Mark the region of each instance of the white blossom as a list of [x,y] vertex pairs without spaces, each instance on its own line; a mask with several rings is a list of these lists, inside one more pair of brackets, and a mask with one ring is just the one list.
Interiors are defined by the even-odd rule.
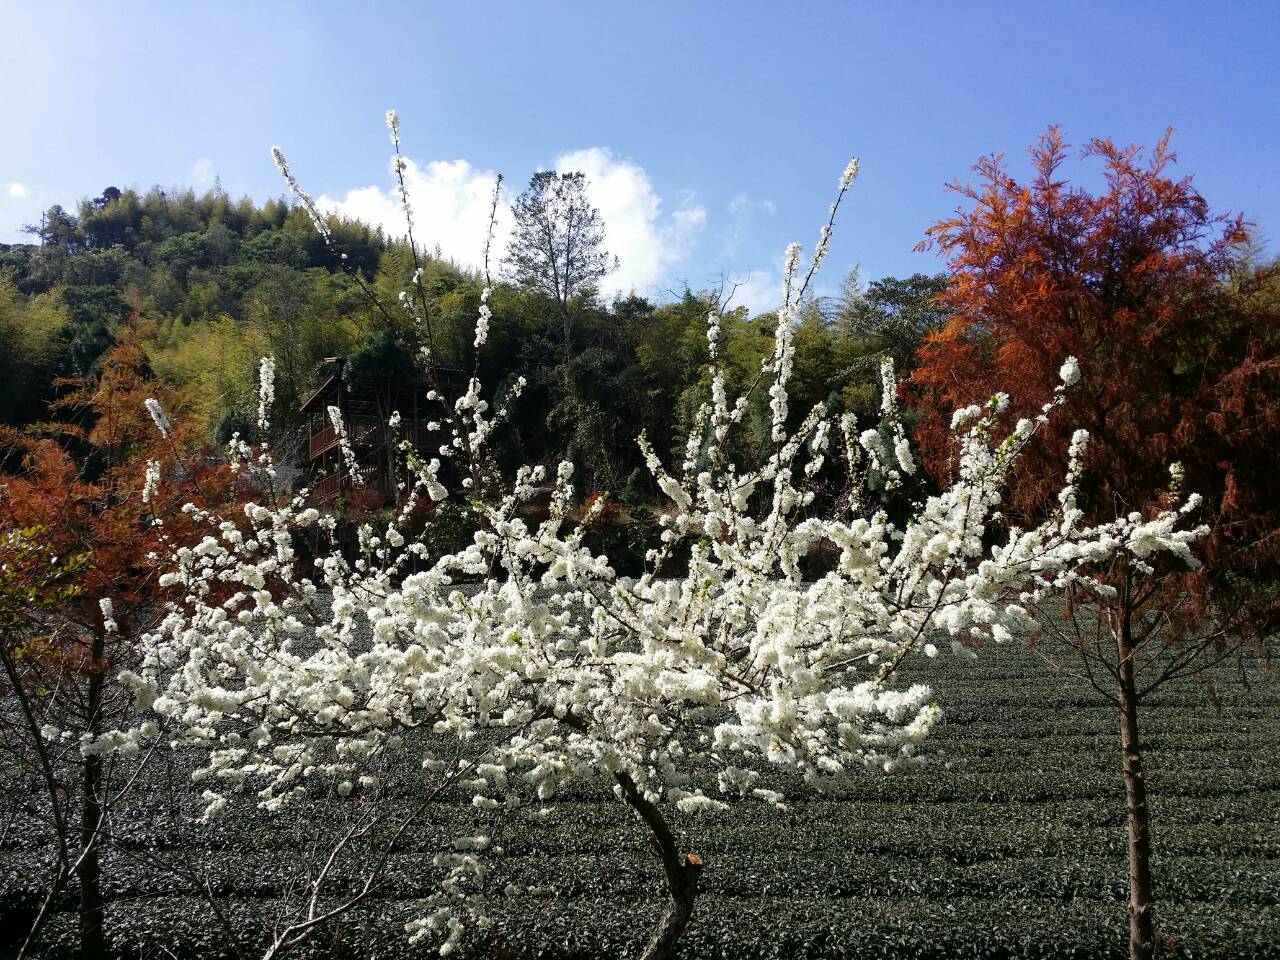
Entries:
[[[729,455],[745,409],[713,366],[711,394],[684,446],[684,461],[670,469],[642,436],[641,455],[671,505],[660,518],[661,544],[638,579],[620,579],[608,557],[592,550],[573,514],[573,464],[558,465],[548,519],[527,523],[516,508],[548,474],[541,466],[522,466],[510,484],[476,466],[499,420],[476,377],[453,405],[453,436],[441,451],[460,467],[461,494],[484,521],[469,543],[437,556],[404,523],[420,495],[439,502],[449,495],[440,457],[424,462],[409,450],[406,507],[385,529],[360,529],[360,560],[350,564],[337,546],[304,565],[293,546],[325,524],[300,498],[248,504],[246,530],[209,512],[195,515],[208,531],[194,544],[174,545],[164,577],[186,590],[159,628],[142,639],[143,665],[123,681],[145,707],[169,723],[174,744],[200,752],[207,818],[223,812],[229,794],[252,787],[265,810],[306,801],[301,783],[323,781],[343,797],[394,767],[382,762],[423,729],[451,748],[421,756],[416,776],[468,790],[470,820],[434,860],[441,886],[406,929],[413,943],[430,939],[446,954],[485,913],[480,890],[492,856],[484,819],[523,807],[541,809],[574,781],[593,778],[684,813],[723,811],[743,800],[782,804],[782,793],[754,787],[758,767],[773,766],[802,789],[833,790],[869,769],[891,771],[928,763],[924,744],[942,714],[927,686],[901,684],[896,668],[911,656],[936,657],[939,633],[964,657],[975,633],[1003,640],[1027,629],[1025,601],[1089,579],[1099,565],[1166,552],[1192,563],[1191,545],[1204,531],[1182,523],[1191,500],[1146,520],[1139,515],[1088,527],[1073,506],[1083,443],[1075,443],[1055,514],[1038,526],[993,537],[1006,480],[1035,423],[997,437],[1001,400],[957,412],[953,422],[955,480],[898,524],[883,512],[812,516],[809,487],[838,429],[858,485],[862,458],[899,482],[916,468],[897,405],[893,367],[883,367],[882,423],[859,434],[849,417],[834,423],[820,404],[794,429],[788,423],[799,251],[792,247],[774,351],[761,374],[769,393],[771,448],[757,467],[742,467]],[[806,581],[801,562],[820,544],[835,550],[831,570]],[[328,408],[350,471],[356,469],[340,413]],[[317,642],[293,643],[307,619]],[[475,344],[489,319],[483,295]],[[720,325],[707,320],[713,359]],[[843,192],[858,170],[852,162],[840,181]],[[1064,384],[1079,373],[1064,363]]]
[[265,431],[268,426],[270,409],[275,397],[275,359],[269,356],[263,356],[259,364],[259,379],[258,426],[261,431]]
[[144,403],[156,426],[163,437],[168,438],[171,433],[171,425],[162,408],[158,400],[154,398],[147,398]]
[[355,453],[350,441],[340,409],[334,405],[329,405],[326,409],[327,415],[334,430],[347,472],[352,485],[359,485],[361,481],[358,463]]
[[847,165],[841,176],[839,183],[839,188],[841,192],[848,189],[858,174],[860,165],[858,158],[852,158]]
[[118,631],[118,626],[115,616],[113,602],[108,598],[104,597],[99,600],[99,605],[102,615],[104,631],[107,633],[114,633]]
[[271,153],[273,160],[294,196],[300,202],[307,213],[317,231],[328,245],[332,239],[332,233],[325,219],[320,212],[313,199],[300,185],[293,175],[282,150],[277,146],[272,146]]
[[150,503],[155,496],[159,485],[161,474],[161,466],[159,462],[153,459],[149,459],[146,465],[142,495],[143,503]]

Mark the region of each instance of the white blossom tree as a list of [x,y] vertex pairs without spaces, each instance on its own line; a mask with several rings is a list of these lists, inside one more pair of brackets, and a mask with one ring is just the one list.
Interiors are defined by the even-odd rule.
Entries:
[[[526,808],[542,810],[569,781],[603,779],[648,828],[662,863],[668,903],[641,955],[670,957],[694,909],[703,861],[683,848],[669,815],[784,802],[784,795],[760,785],[762,769],[789,772],[800,789],[837,792],[850,777],[927,762],[920,745],[941,715],[927,686],[901,684],[896,670],[911,657],[936,655],[932,637],[949,635],[957,653],[969,655],[960,639],[978,634],[1000,642],[1030,624],[1026,604],[1089,578],[1090,568],[1122,554],[1140,559],[1166,551],[1194,564],[1189,547],[1201,531],[1182,527],[1196,497],[1147,521],[1136,515],[1099,526],[1083,526],[1074,491],[1083,430],[1053,519],[1033,529],[1000,530],[1000,493],[1020,450],[1080,375],[1073,359],[1063,364],[1063,383],[1037,418],[998,435],[1004,396],[954,415],[957,481],[899,526],[855,497],[834,516],[814,513],[812,481],[829,458],[843,459],[858,489],[870,476],[892,487],[916,469],[898,414],[892,367],[883,369],[883,429],[860,432],[849,417],[834,423],[819,405],[794,426],[788,403],[793,321],[826,251],[839,202],[857,174],[856,160],[845,171],[815,252],[802,276],[799,245],[791,246],[774,352],[747,393],[731,401],[717,359],[719,319],[708,317],[712,388],[676,469],[667,468],[641,437],[649,469],[672,505],[643,577],[625,580],[584,544],[584,526],[567,521],[574,498],[571,464],[559,465],[549,519],[530,525],[517,509],[546,478],[543,467],[525,467],[505,483],[486,451],[506,407],[492,408],[476,378],[456,401],[435,393],[453,438],[427,461],[405,444],[400,512],[385,528],[360,527],[359,556],[348,561],[336,546],[305,565],[294,548],[301,533],[335,526],[300,497],[265,496],[236,519],[188,508],[209,533],[196,544],[175,544],[165,581],[186,593],[147,642],[143,666],[123,678],[177,748],[199,751],[209,819],[227,810],[229,796],[250,792],[267,810],[305,803],[320,790],[348,798],[379,789],[391,755],[411,755],[416,772],[398,787],[420,800],[463,789],[471,798],[475,826],[433,860],[440,885],[407,932],[452,953],[469,924],[486,924],[485,896],[502,856],[492,826]],[[438,557],[401,529],[420,502],[469,499],[484,522],[465,549]],[[756,388],[770,393],[772,450],[761,465],[735,464],[729,451]],[[235,439],[230,453],[238,467],[271,477],[271,454]],[[820,544],[835,554],[829,570],[811,581],[802,575],[801,559]],[[276,153],[281,169],[327,239],[324,219]],[[264,361],[260,418],[265,421],[272,399],[269,361]],[[475,336],[482,348],[488,328],[487,288]]]

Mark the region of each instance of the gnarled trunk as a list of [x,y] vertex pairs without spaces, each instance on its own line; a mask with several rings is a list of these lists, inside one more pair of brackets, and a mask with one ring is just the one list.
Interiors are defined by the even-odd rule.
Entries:
[[657,807],[648,801],[627,773],[621,772],[616,775],[627,803],[634,808],[652,831],[654,846],[663,864],[669,900],[639,960],[666,960],[674,955],[676,946],[692,915],[698,891],[698,884],[703,865],[701,858],[694,854],[680,855],[673,835]]
[[674,883],[669,870],[667,876],[669,900],[642,955],[640,960],[662,960],[674,956],[677,942],[683,933],[692,915],[698,890],[698,881],[702,866],[701,858],[689,853],[678,867]]

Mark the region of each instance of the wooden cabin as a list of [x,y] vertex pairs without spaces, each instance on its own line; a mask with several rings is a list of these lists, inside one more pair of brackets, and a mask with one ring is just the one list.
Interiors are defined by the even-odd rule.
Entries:
[[[355,457],[359,486],[380,493],[391,500],[395,500],[394,478],[388,464],[399,462],[400,454],[388,446],[408,438],[424,456],[433,456],[448,438],[446,430],[429,431],[428,423],[444,421],[444,411],[440,399],[427,399],[431,386],[422,380],[394,385],[389,394],[352,389],[343,379],[346,357],[329,358],[332,372],[302,404],[299,411],[307,416],[309,440],[308,483],[314,503],[327,505],[350,493],[354,486],[327,409],[332,405],[339,410]],[[450,404],[464,391],[467,380],[465,372],[442,367],[438,372],[442,391]],[[401,423],[397,436],[388,439],[386,422],[392,411],[400,413]]]

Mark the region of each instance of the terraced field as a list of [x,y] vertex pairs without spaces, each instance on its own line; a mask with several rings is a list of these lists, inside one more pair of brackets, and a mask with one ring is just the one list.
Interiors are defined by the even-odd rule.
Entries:
[[[867,777],[849,800],[795,803],[785,815],[760,805],[684,823],[688,846],[707,860],[704,888],[682,955],[701,958],[1096,958],[1125,956],[1123,796],[1114,712],[1081,683],[1050,675],[1024,648],[990,648],[973,664],[942,656],[915,669],[937,689],[948,719],[934,741],[938,763],[927,772]],[[1280,958],[1280,684],[1259,678],[1251,689],[1221,683],[1222,711],[1217,713],[1194,683],[1165,689],[1145,715],[1160,932],[1168,957]],[[605,792],[585,789],[562,799],[552,820],[506,837],[506,868],[518,882],[542,886],[544,892],[507,903],[490,938],[468,948],[474,957],[613,958],[632,953],[659,910],[658,872],[639,825]],[[108,864],[114,898],[109,919],[114,940],[124,957],[223,956],[225,942],[200,899],[121,853]],[[395,859],[395,880],[370,908],[317,937],[303,954],[369,958],[426,955],[407,946],[402,924],[432,880],[422,857],[470,815],[461,804],[442,804]],[[292,834],[260,819],[229,822],[190,852],[217,875],[230,918],[248,919],[273,892],[278,865],[291,857]],[[40,837],[10,829],[0,853],[0,931],[11,929],[35,892],[30,870],[40,854]],[[181,814],[144,793],[130,815],[142,824],[131,842],[172,847]],[[46,956],[63,956],[69,947],[73,916],[61,913],[44,946]]]

